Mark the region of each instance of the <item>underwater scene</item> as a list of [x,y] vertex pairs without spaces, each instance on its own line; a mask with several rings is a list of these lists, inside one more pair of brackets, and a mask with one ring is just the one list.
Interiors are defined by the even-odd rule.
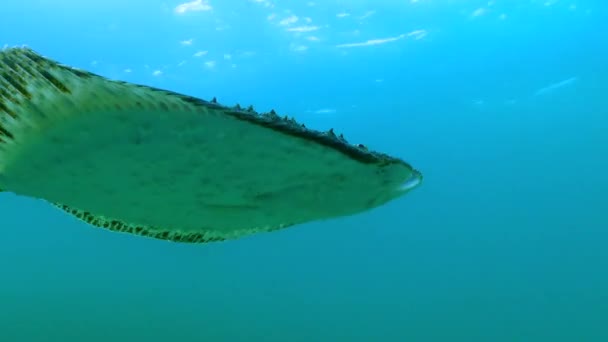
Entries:
[[608,2],[595,0],[107,0],[3,0],[0,9],[0,341],[180,341],[262,341],[267,342],[366,341],[608,341]]

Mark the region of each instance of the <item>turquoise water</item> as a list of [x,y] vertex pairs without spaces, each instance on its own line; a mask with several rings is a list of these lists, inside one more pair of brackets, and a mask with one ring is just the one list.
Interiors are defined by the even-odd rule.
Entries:
[[160,87],[207,99],[215,95],[224,104],[236,103],[292,115],[315,129],[335,128],[352,141],[402,157],[425,173],[425,184],[403,198],[365,214],[301,226],[224,243],[186,246],[94,229],[42,202],[5,193],[0,196],[0,341],[608,341],[608,176],[608,65],[608,25],[605,1],[523,0],[313,1],[199,1],[180,8],[180,1],[114,1],[6,0],[0,6],[0,46],[25,44],[50,58],[112,78]]

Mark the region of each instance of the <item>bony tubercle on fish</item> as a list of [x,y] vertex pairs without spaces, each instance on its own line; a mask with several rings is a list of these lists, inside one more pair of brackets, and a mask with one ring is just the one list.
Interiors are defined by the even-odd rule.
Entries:
[[28,48],[10,48],[0,51],[0,190],[47,201],[90,224],[111,230],[171,241],[197,243],[233,239],[260,232],[272,231],[299,224],[360,213],[382,205],[409,192],[421,184],[422,174],[399,158],[372,151],[361,145],[352,145],[334,131],[322,132],[309,129],[292,118],[281,117],[273,110],[267,113],[258,113],[252,108],[230,107],[219,104],[215,99],[209,101],[161,89],[113,80],[51,60]]

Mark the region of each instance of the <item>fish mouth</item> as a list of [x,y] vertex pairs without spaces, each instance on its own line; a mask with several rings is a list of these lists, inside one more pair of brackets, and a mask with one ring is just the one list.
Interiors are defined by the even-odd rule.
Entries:
[[396,190],[401,194],[408,192],[417,187],[422,183],[423,178],[422,173],[414,169],[409,178],[404,181],[404,182],[400,184]]

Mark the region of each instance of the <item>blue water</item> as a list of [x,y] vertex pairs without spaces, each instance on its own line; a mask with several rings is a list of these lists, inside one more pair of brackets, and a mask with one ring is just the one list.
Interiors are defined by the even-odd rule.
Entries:
[[604,0],[425,0],[195,1],[182,14],[179,0],[116,1],[6,0],[0,6],[0,47],[24,44],[53,59],[112,78],[164,88],[207,99],[215,95],[223,104],[252,104],[260,111],[275,109],[320,130],[334,127],[352,142],[402,157],[424,173],[424,184],[405,197],[370,212],[223,243],[192,245],[170,243],[94,229],[38,200],[0,194],[0,341],[569,341],[608,341],[608,95],[608,24]]

